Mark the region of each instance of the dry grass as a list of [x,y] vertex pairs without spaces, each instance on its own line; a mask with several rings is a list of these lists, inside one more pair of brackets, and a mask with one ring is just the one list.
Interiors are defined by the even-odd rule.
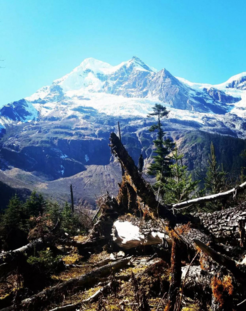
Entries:
[[77,235],[79,236],[74,236],[73,240],[74,238],[74,242],[75,241],[79,243],[84,243],[88,238],[88,236],[84,235]]
[[77,263],[81,260],[82,256],[77,253],[74,252],[62,258],[63,262],[68,265]]

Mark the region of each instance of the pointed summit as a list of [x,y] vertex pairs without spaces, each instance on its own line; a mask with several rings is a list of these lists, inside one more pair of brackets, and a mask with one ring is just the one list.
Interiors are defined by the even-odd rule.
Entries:
[[144,63],[141,59],[135,56],[134,56],[126,63],[130,66],[132,66],[139,70],[153,71],[149,66]]

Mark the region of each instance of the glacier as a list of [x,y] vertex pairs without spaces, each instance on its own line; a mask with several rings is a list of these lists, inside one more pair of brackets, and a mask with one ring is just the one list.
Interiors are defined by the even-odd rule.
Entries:
[[[246,115],[246,72],[233,76],[225,82],[217,85],[197,83],[191,82],[183,78],[175,77],[165,69],[158,71],[147,65],[136,56],[115,66],[93,58],[87,58],[77,67],[69,73],[61,78],[56,80],[49,86],[45,86],[30,96],[20,101],[8,104],[0,109],[0,126],[3,128],[17,122],[25,122],[54,119],[64,120],[70,118],[83,119],[86,110],[91,109],[102,115],[115,116],[121,116],[127,118],[145,118],[156,103],[166,106],[169,111],[169,119],[183,121],[196,122],[208,132],[211,128],[211,120],[219,126],[224,125],[237,137],[245,138],[246,136],[243,129]],[[232,120],[236,120],[237,125],[233,125]]]

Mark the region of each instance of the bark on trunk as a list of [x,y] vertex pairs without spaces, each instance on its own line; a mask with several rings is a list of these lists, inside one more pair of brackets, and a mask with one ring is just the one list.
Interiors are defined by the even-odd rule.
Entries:
[[216,240],[222,242],[226,241],[230,244],[239,246],[244,245],[245,241],[245,236],[246,235],[242,234],[245,227],[246,221],[246,205],[241,206],[211,213],[196,213],[192,216],[199,218],[200,221],[204,228],[212,234]]
[[171,271],[170,276],[171,278],[169,286],[168,299],[167,306],[166,306],[164,311],[173,311],[175,307],[175,304],[179,302],[179,292],[181,281],[181,253],[182,249],[179,241],[175,238],[174,237],[172,245],[171,258]]
[[244,267],[240,267],[237,262],[228,257],[217,252],[210,247],[198,240],[194,240],[195,244],[207,255],[220,265],[222,265],[230,271],[231,271],[235,278],[241,283],[246,284],[246,275]]
[[122,166],[129,176],[130,176],[132,183],[135,187],[137,194],[142,200],[151,210],[157,218],[157,209],[159,204],[160,213],[161,211],[160,216],[166,218],[170,221],[175,221],[175,217],[166,207],[162,205],[157,201],[154,193],[150,185],[147,183],[145,181],[139,173],[137,168],[133,160],[128,153],[115,133],[111,133],[110,138],[111,143],[110,145],[112,152],[119,160]]

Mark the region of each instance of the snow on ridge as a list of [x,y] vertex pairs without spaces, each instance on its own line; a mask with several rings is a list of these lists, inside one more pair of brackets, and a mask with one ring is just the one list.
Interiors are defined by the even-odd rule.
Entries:
[[[131,59],[118,65],[114,66],[102,61],[92,58],[87,58],[77,67],[73,71],[59,79],[54,81],[51,86],[43,87],[25,100],[34,101],[33,105],[39,111],[41,116],[46,116],[53,113],[60,114],[59,117],[64,118],[69,115],[75,114],[79,117],[81,116],[80,112],[72,110],[76,107],[91,107],[95,109],[100,113],[117,117],[119,113],[125,116],[140,117],[145,117],[151,111],[155,103],[159,103],[167,107],[170,112],[169,117],[182,120],[193,121],[203,124],[203,116],[208,115],[218,118],[221,118],[213,113],[201,113],[193,111],[175,109],[164,103],[156,97],[150,95],[143,98],[131,97],[131,98],[120,95],[115,95],[103,92],[106,80],[109,87],[112,83],[110,75],[113,74],[122,69],[127,73],[133,71],[149,71],[153,76],[157,72],[136,57],[132,57]],[[227,84],[246,75],[245,72],[232,77],[224,83],[216,85],[205,83],[195,83],[179,77],[175,77],[188,88],[188,93],[191,98],[198,96],[206,96],[206,100],[209,104],[209,96],[204,89],[215,88],[226,93],[234,97],[240,97],[243,99],[236,103],[227,105],[232,110],[229,112],[245,117],[244,108],[246,104],[246,90],[241,90],[234,88],[227,88]],[[63,99],[66,103],[70,103],[68,107],[59,104]],[[59,96],[56,99],[56,90]],[[59,88],[61,91],[61,97],[59,93]],[[55,87],[59,86],[57,91]]]
[[2,120],[0,120],[0,130],[3,129],[5,129],[5,127]]
[[38,117],[38,112],[37,110],[30,102],[26,101],[25,110],[30,114],[26,116],[25,116],[23,121],[25,121],[36,120]]
[[49,86],[45,86],[43,87],[38,90],[33,94],[32,95],[25,98],[26,100],[31,101],[41,100],[43,99],[49,94],[50,88]]
[[[222,83],[218,84],[199,83],[197,83],[191,82],[185,79],[180,77],[176,77],[179,81],[185,84],[191,88],[195,90],[199,90],[200,91],[204,88],[208,89],[213,88],[226,92],[226,93],[231,91],[232,88],[229,87],[230,84],[235,81],[239,81],[241,78],[246,77],[246,72],[242,72],[242,73],[235,75],[231,77],[226,81]],[[241,89],[238,93],[242,92],[242,90]]]
[[[81,113],[75,110],[77,106],[78,107],[88,107],[93,108],[99,113],[112,116],[118,116],[120,112],[121,116],[130,117],[139,117],[145,118],[152,111],[153,107],[157,102],[167,107],[170,112],[169,114],[169,118],[174,118],[187,121],[195,121],[203,125],[202,117],[209,114],[205,113],[201,113],[193,111],[183,110],[182,111],[178,109],[173,108],[167,103],[162,103],[159,99],[155,97],[141,98],[130,98],[119,95],[110,94],[104,93],[92,93],[88,92],[82,93],[91,100],[86,100],[80,99],[80,96],[76,96],[76,94],[81,94],[80,89],[76,92],[69,91],[67,95],[69,94],[71,99],[68,102],[69,104],[65,106],[59,104],[55,102],[46,103],[45,106],[37,104],[34,104],[35,108],[40,111],[41,116],[47,116],[49,113],[54,114],[54,109],[56,106],[56,113],[59,113],[65,117],[76,114],[79,117],[81,117]],[[73,97],[70,95],[74,95]]]
[[208,89],[212,87],[213,87],[213,85],[205,83],[199,83],[191,82],[183,78],[179,77],[174,77],[184,84],[195,90],[202,91],[204,87],[205,88],[209,88]]
[[241,72],[243,73],[240,73],[229,78],[225,83],[230,83],[236,80],[240,80],[241,78],[246,76],[246,72]]
[[137,57],[133,56],[129,61],[125,62],[126,67],[130,67],[132,64],[134,67],[134,69],[141,71],[151,71],[153,70],[140,59]]
[[241,78],[246,77],[246,72],[242,72],[242,73],[237,74],[231,77],[226,81],[223,83],[215,85],[213,86],[216,88],[222,89],[223,88],[229,88],[228,84],[229,86],[232,82],[237,81],[239,81]]
[[95,73],[102,73],[106,74],[110,72],[112,70],[113,66],[103,61],[92,58],[85,58],[87,59],[83,60],[81,64],[78,67],[74,68],[80,71],[90,70],[91,70]]
[[102,79],[102,75],[107,77],[121,69],[123,67],[129,68],[129,67],[133,66],[133,69],[137,71],[142,71],[153,72],[153,70],[144,63],[137,57],[133,57],[133,58],[125,62],[120,63],[119,65],[113,66],[105,62],[92,58],[87,58],[77,67],[73,71],[59,79],[55,80],[52,85],[58,85],[66,92],[73,90],[86,89],[90,91],[95,92],[101,91],[105,82],[105,78]]

